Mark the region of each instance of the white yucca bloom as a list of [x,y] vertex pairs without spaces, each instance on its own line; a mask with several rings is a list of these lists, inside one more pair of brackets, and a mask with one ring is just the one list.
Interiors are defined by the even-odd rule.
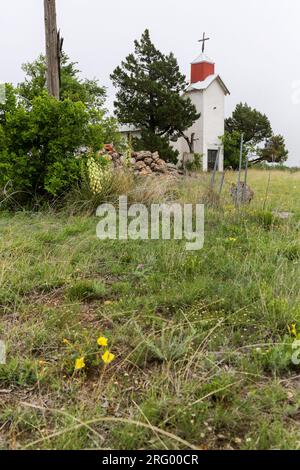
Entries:
[[103,186],[104,181],[108,178],[109,170],[108,168],[103,168],[98,162],[97,164],[96,160],[92,157],[88,159],[87,165],[88,169],[88,173],[90,184],[91,191],[96,195],[101,193]]
[[6,99],[6,93],[5,84],[0,81],[0,104],[4,104]]

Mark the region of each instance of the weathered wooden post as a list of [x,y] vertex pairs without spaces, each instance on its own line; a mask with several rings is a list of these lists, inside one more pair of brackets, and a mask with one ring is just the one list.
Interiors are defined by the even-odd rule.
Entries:
[[245,171],[244,185],[243,192],[243,202],[246,202],[246,195],[248,191],[247,192],[248,186],[247,188],[248,171],[249,157],[247,154],[246,158]]
[[238,181],[238,189],[240,188],[241,180],[242,163],[243,153],[243,142],[244,136],[243,134],[241,135],[240,150],[239,168]]
[[217,155],[214,166],[213,173],[212,172],[210,187],[211,191],[213,191],[215,183],[215,178],[218,168],[219,170],[219,166],[220,156],[221,148],[219,147],[217,154]]
[[46,49],[47,69],[47,84],[48,90],[50,95],[58,99],[60,98],[60,58],[62,43],[60,39],[59,34],[57,28],[56,5],[56,0],[44,0],[45,28]]
[[221,195],[223,187],[225,180],[225,171],[223,171],[221,177],[219,188],[219,194]]
[[239,169],[238,177],[237,194],[237,205],[239,206],[241,203],[241,180],[242,166],[243,154],[244,138],[244,134],[242,134],[241,137],[240,150]]

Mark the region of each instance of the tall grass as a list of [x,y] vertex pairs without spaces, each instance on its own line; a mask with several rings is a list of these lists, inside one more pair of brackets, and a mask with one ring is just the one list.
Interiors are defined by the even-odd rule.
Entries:
[[[299,173],[272,172],[266,209],[263,210],[268,173],[250,170],[249,179],[256,196],[253,203],[238,214],[230,197],[229,189],[237,174],[228,173],[220,205],[207,208],[205,245],[203,251],[186,253],[184,241],[99,241],[96,237],[96,219],[90,216],[99,202],[116,201],[119,195],[127,194],[130,202],[152,203],[166,201],[194,203],[203,201],[210,177],[171,179],[135,179],[128,173],[116,174],[99,199],[91,200],[89,193],[75,192],[61,211],[0,213],[0,338],[7,342],[7,364],[0,367],[0,447],[4,449],[92,449],[99,448],[122,449],[298,449],[300,440],[297,418],[300,397],[298,383],[299,369],[291,360],[293,338],[288,328],[294,325],[300,333],[300,242],[299,238],[300,198]],[[116,360],[104,369],[95,350],[98,336],[105,336]],[[84,356],[86,365],[82,371],[74,371],[75,359]],[[291,215],[286,221],[276,218],[275,211],[288,211]]]

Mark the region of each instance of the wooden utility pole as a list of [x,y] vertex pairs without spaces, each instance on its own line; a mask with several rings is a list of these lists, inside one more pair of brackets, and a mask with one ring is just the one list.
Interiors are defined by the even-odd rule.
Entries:
[[45,26],[46,49],[47,67],[47,85],[49,94],[57,99],[60,97],[60,63],[62,47],[62,40],[60,39],[60,35],[57,29],[56,4],[56,0],[44,0]]

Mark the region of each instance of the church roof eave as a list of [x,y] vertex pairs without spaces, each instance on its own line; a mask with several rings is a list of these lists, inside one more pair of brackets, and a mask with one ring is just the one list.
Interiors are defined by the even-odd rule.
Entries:
[[218,80],[220,84],[224,90],[226,95],[230,95],[231,94],[229,90],[220,76],[218,76]]
[[225,95],[230,95],[230,91],[229,90],[222,79],[219,75],[210,75],[210,76],[205,79],[205,80],[190,84],[187,89],[186,92],[195,91],[201,91],[206,90],[216,79],[222,88],[223,88]]

